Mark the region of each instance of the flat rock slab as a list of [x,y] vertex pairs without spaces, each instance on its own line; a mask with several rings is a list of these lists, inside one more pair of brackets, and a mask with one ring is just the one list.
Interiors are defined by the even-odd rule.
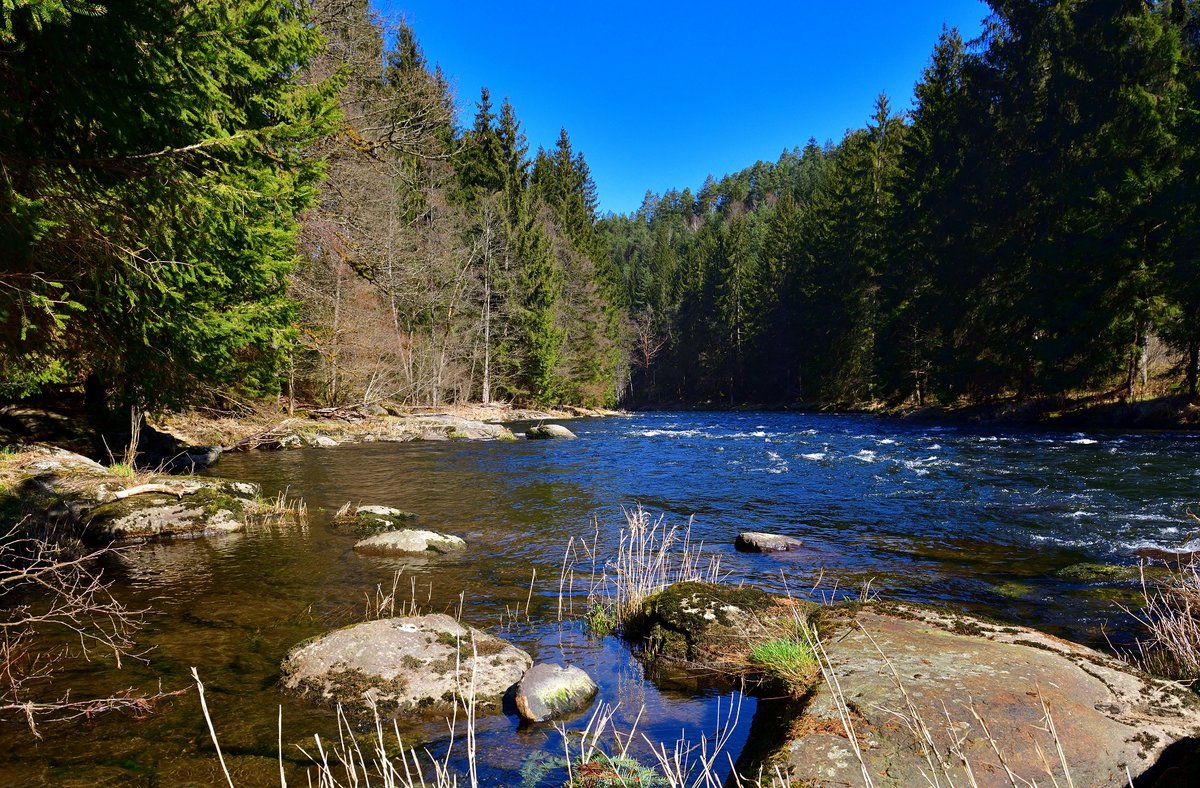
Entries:
[[572,431],[561,425],[553,424],[531,426],[526,432],[527,439],[574,439],[577,437]]
[[[218,535],[240,531],[246,527],[248,519],[259,512],[261,507],[257,500],[259,488],[253,484],[215,480],[182,479],[165,484],[183,494],[179,495],[155,492],[104,502],[91,510],[82,536],[89,543],[118,543]],[[124,485],[106,484],[97,488],[97,493],[107,497]]]
[[370,505],[357,507],[351,514],[334,518],[333,525],[335,530],[352,532],[357,535],[363,536],[391,531],[401,528],[403,524],[417,518],[416,514],[392,507]]
[[574,666],[567,667],[548,663],[539,663],[531,668],[521,679],[517,686],[515,701],[517,710],[522,719],[531,722],[545,722],[586,708],[599,689],[597,685],[585,671]]
[[782,552],[802,549],[804,545],[801,540],[781,535],[757,532],[741,532],[735,540],[735,548],[740,551],[761,553]]
[[447,614],[435,614],[375,620],[337,630],[293,648],[281,665],[284,687],[332,703],[409,710],[419,709],[438,710],[452,707],[457,697],[468,692],[473,678],[476,700],[480,707],[498,712],[501,699],[533,663],[528,654],[502,640],[462,624]]
[[465,549],[467,543],[459,537],[425,530],[411,529],[402,529],[373,535],[354,544],[355,551],[370,555],[392,555],[415,554],[430,552],[442,554]]
[[[1136,675],[1126,666],[1098,652],[1030,629],[998,626],[919,608],[892,605],[887,612],[858,612],[854,625],[824,640],[830,663],[841,687],[866,766],[876,786],[926,785],[935,773],[941,784],[1012,785],[979,719],[984,721],[1006,764],[1020,779],[1049,784],[1067,785],[1057,754],[1056,741],[1047,728],[1043,702],[1052,719],[1075,786],[1127,786],[1126,766],[1134,779],[1154,764],[1168,744],[1200,733],[1200,712],[1196,696],[1179,685]],[[781,755],[793,784],[837,786],[863,784],[861,767],[844,732],[833,694],[824,682],[801,717],[793,723],[793,736]],[[935,747],[928,760],[912,727],[918,716],[932,736]],[[951,751],[953,739],[959,740],[962,758]],[[969,780],[961,759],[968,760],[974,779]]]

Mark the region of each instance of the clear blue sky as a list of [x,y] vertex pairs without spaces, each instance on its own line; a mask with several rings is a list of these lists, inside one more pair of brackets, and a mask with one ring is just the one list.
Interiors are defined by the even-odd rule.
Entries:
[[441,65],[454,86],[462,124],[470,124],[481,85],[490,88],[496,106],[508,95],[535,151],[555,144],[560,127],[566,127],[576,149],[584,152],[598,189],[601,213],[635,211],[647,190],[698,187],[709,172],[718,178],[815,138],[839,140],[846,129],[863,125],[879,92],[886,91],[897,110],[910,108],[912,89],[944,24],[958,26],[967,40],[977,37],[988,9],[980,0],[820,2],[764,2],[550,1],[505,3],[445,0],[373,0],[386,15],[403,15],[414,29],[428,59]]

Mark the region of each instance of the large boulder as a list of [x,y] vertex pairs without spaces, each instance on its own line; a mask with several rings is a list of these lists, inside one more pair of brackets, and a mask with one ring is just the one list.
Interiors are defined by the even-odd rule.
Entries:
[[577,436],[564,426],[556,424],[543,424],[529,427],[526,432],[527,439],[575,439]]
[[515,704],[519,715],[525,720],[531,722],[545,722],[586,708],[598,690],[598,686],[584,670],[574,666],[564,666],[540,662],[527,671],[518,684],[515,696]]
[[[1065,784],[1059,748],[1075,785],[1124,786],[1153,766],[1169,745],[1200,734],[1200,703],[1195,695],[1178,684],[1152,679],[1103,654],[1030,629],[996,625],[911,605],[862,609],[835,631],[822,633],[829,666],[841,692],[824,682],[790,729],[791,738],[773,760],[795,784],[831,786],[863,783],[862,768],[841,722],[849,717],[867,771],[877,787],[935,784],[1008,785],[1025,781]],[[926,734],[932,737],[932,747],[921,743]]]
[[808,619],[817,606],[770,595],[756,588],[696,582],[685,582],[672,585],[647,599],[641,612],[630,622],[629,634],[646,640],[648,654],[656,661],[678,668],[693,668],[710,675],[715,672],[733,675],[745,673],[749,664],[749,652],[754,644],[793,635]]
[[445,613],[370,621],[340,629],[295,647],[286,657],[281,668],[285,688],[331,703],[395,709],[444,710],[469,691],[473,681],[476,701],[483,710],[498,711],[503,697],[533,664],[528,654],[502,640],[464,625]]
[[411,529],[402,529],[376,534],[361,540],[354,545],[354,550],[362,554],[387,556],[392,555],[417,554],[432,552],[442,554],[464,549],[466,545],[465,541],[459,537],[425,530]]

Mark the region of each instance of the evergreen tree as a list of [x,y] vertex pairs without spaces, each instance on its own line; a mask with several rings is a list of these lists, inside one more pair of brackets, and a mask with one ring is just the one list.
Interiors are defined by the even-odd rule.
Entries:
[[152,0],[136,4],[109,4],[88,14],[46,13],[47,3],[7,10],[4,35],[16,43],[0,53],[0,159],[6,176],[0,184],[0,243],[6,262],[0,277],[0,339],[9,394],[29,390],[27,383],[66,382],[90,375],[93,395],[108,390],[124,402],[139,405],[189,400],[205,385],[236,384],[252,394],[274,389],[281,356],[290,340],[292,311],[283,286],[296,258],[297,213],[311,205],[322,165],[304,155],[306,147],[333,127],[335,80],[305,87],[292,78],[323,46],[302,8],[285,0],[242,2]]

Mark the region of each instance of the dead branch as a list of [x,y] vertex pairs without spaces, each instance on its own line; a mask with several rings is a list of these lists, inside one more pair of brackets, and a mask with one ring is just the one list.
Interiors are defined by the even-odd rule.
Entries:
[[49,689],[59,668],[70,659],[90,660],[104,653],[112,657],[119,668],[123,658],[143,658],[134,651],[133,635],[139,630],[144,611],[129,609],[111,595],[111,584],[96,567],[97,559],[111,550],[103,549],[77,557],[65,556],[59,547],[41,538],[22,535],[22,522],[0,535],[0,721],[16,719],[26,722],[37,737],[37,721],[65,720],[93,716],[104,711],[122,709],[145,715],[163,694],[138,695],[131,690],[108,698],[73,700],[69,691],[54,690],[53,698],[38,697]]
[[162,493],[174,495],[180,499],[185,495],[189,493],[189,491],[165,484],[157,483],[148,483],[116,491],[111,496],[111,500],[119,500],[142,494],[153,493]]

